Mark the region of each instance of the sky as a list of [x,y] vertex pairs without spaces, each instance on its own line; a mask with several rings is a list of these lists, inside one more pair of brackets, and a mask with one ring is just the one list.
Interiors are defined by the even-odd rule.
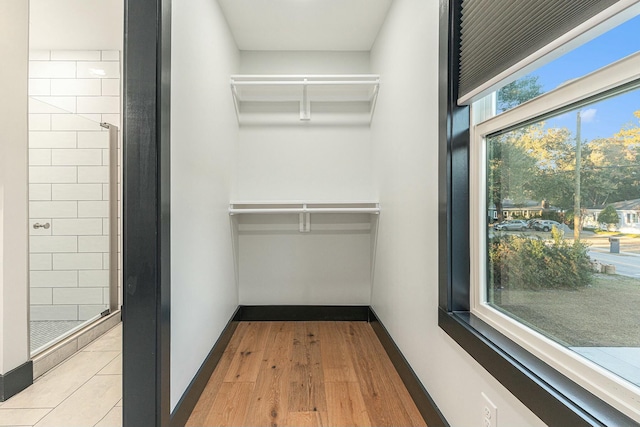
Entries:
[[[630,20],[534,71],[530,74],[539,76],[538,82],[542,84],[545,93],[572,79],[583,76],[608,64],[614,62],[640,50],[640,15]],[[623,95],[583,107],[581,111],[581,131],[583,140],[588,140],[613,136],[625,125],[640,125],[638,119],[633,116],[633,112],[640,110],[640,88]],[[547,127],[567,127],[574,135],[576,127],[576,112],[570,112],[553,119],[547,120]]]

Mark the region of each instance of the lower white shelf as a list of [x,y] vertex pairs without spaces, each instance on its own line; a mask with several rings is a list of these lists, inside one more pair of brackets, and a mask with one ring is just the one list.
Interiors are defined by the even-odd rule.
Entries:
[[229,211],[229,215],[242,214],[276,214],[297,213],[301,214],[308,213],[363,213],[380,214],[379,202],[340,202],[336,203],[314,202],[307,203],[289,202],[236,202],[230,204]]
[[311,232],[311,214],[367,214],[378,215],[380,211],[379,203],[375,202],[234,202],[230,203],[229,212],[231,216],[237,215],[254,214],[279,214],[283,215],[290,214],[298,214],[298,230],[301,232]]

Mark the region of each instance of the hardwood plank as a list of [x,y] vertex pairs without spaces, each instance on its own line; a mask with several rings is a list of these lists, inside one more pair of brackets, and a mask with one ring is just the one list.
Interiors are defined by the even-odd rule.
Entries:
[[321,351],[321,342],[323,338],[320,333],[317,322],[295,322],[290,377],[290,386],[288,412],[308,412],[319,411],[326,412],[326,402],[324,386],[324,380]]
[[[189,420],[187,426],[294,426],[299,427],[332,426],[426,426],[373,330],[367,322],[241,322]],[[250,351],[250,357],[241,354]]]
[[254,392],[251,397],[244,425],[249,426],[268,426],[275,427],[282,424],[287,414],[289,383],[289,378],[291,367],[291,356],[293,344],[294,322],[272,322],[270,332],[260,370],[255,385]]
[[377,337],[374,330],[367,324],[363,331],[363,336],[367,336],[366,340],[371,346],[373,352],[379,355],[384,355],[384,357],[377,357],[376,362],[381,370],[387,377],[389,381],[384,384],[392,386],[391,393],[396,396],[397,402],[402,405],[409,417],[410,425],[415,426],[426,426],[425,422],[393,364],[387,355],[386,351]]
[[250,382],[223,382],[209,411],[206,416],[206,420],[216,420],[215,425],[221,427],[231,427],[244,426],[244,420],[249,407],[248,403],[253,392],[255,384]]
[[348,327],[354,332],[349,334],[353,338],[354,344],[352,358],[359,380],[359,385],[369,417],[374,426],[401,426],[412,425],[409,415],[406,411],[405,407],[398,399],[394,388],[391,382],[395,380],[400,381],[399,377],[395,378],[389,374],[387,365],[380,362],[381,356],[386,354],[383,349],[379,350],[371,342],[371,338],[366,329],[371,327],[367,324],[360,325],[355,322]]
[[364,427],[373,425],[368,415],[361,391],[358,384],[353,382],[332,382],[326,384],[327,402],[328,425],[338,427],[343,427],[360,426]]
[[323,412],[317,411],[309,411],[305,412],[288,412],[282,426],[293,427],[316,427],[331,426],[327,422],[322,420],[327,420],[327,414]]
[[246,333],[248,326],[245,322],[240,322],[237,327],[230,341],[199,399],[186,424],[187,427],[194,427],[206,425],[207,416],[209,412],[210,406],[214,400],[221,386],[227,371],[235,354],[237,348],[241,341],[242,336]]
[[247,322],[246,331],[243,332],[241,341],[237,348],[235,354],[224,378],[224,382],[255,382],[258,374],[269,334],[271,324],[267,322],[256,327],[251,324],[251,322]]
[[323,338],[321,348],[324,378],[326,382],[356,382],[357,379],[347,345],[348,333],[343,324],[349,322],[318,322],[319,335]]

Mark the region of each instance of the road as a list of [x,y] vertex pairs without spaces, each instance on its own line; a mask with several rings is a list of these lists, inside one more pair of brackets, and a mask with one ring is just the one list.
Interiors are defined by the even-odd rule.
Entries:
[[594,259],[604,264],[610,264],[616,266],[616,274],[637,278],[640,278],[640,255],[628,253],[612,254],[608,250],[592,247],[589,251],[589,256]]

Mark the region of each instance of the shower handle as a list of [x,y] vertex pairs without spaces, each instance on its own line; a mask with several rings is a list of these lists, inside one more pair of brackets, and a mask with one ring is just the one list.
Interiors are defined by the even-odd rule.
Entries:
[[38,223],[34,223],[33,226],[34,229],[41,229],[39,228],[49,229],[50,227],[50,223],[47,222],[47,223],[42,224]]

